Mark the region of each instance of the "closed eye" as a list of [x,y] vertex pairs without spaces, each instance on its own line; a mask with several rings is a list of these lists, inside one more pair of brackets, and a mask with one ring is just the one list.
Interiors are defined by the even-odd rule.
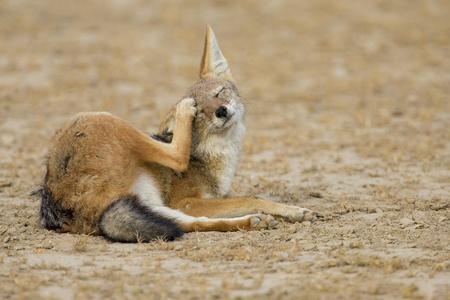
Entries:
[[215,97],[219,97],[220,93],[224,90],[224,87],[222,87],[219,92],[215,95]]

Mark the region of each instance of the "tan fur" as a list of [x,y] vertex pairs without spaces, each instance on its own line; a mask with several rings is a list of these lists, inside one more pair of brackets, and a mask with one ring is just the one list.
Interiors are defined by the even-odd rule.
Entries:
[[[250,230],[273,227],[276,223],[271,215],[293,222],[311,219],[314,213],[306,209],[273,202],[253,196],[234,197],[230,187],[242,154],[242,141],[245,130],[243,121],[244,108],[225,59],[221,53],[212,30],[208,25],[199,81],[187,91],[186,97],[172,108],[161,124],[159,134],[173,140],[169,143],[160,142],[147,136],[127,122],[105,113],[80,113],[69,119],[53,137],[49,151],[46,185],[61,210],[72,211],[72,216],[64,219],[64,224],[59,231],[68,231],[76,233],[97,233],[99,219],[104,210],[122,195],[135,193],[140,197],[140,201],[160,214],[174,219],[184,231],[229,231],[243,229]],[[218,117],[219,107],[225,107],[226,115]]]
[[150,160],[182,172],[186,170],[189,159],[190,131],[195,108],[185,105],[182,101],[177,107],[179,111],[175,138],[171,144],[158,143],[135,128],[127,122],[106,113],[80,113],[69,119],[53,137],[49,151],[47,186],[56,199],[62,199],[61,203],[63,208],[76,212],[73,220],[68,220],[68,226],[62,231],[81,232],[86,233],[95,232],[99,216],[108,205],[120,196],[127,193],[130,187],[138,177],[150,167],[146,166]]

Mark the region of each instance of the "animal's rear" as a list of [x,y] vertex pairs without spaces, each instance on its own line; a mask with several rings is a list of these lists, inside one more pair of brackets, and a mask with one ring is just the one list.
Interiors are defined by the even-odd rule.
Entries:
[[[41,197],[40,219],[44,228],[61,232],[66,232],[90,234],[101,234],[112,241],[127,242],[148,241],[157,237],[171,239],[181,236],[183,232],[175,222],[152,211],[149,207],[144,205],[137,196],[131,195],[130,188],[140,173],[138,158],[133,158],[129,138],[138,131],[127,123],[107,114],[78,114],[63,125],[55,135],[50,146],[47,164],[47,173],[42,187],[36,193]],[[103,132],[109,132],[106,137]]]
[[[184,232],[176,222],[153,211],[149,207],[142,204],[136,195],[126,195],[119,198],[110,204],[103,212],[100,217],[98,224],[98,233],[112,241],[121,242],[147,242],[156,238],[171,240],[182,236]],[[65,228],[70,228],[68,225],[74,221],[72,211],[63,209],[53,197],[53,196],[44,183],[42,188],[33,193],[41,196],[40,219],[46,229],[53,230],[66,231]]]

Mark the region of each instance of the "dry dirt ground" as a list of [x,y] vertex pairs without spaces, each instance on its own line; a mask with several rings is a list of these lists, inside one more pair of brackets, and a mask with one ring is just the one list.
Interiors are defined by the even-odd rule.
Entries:
[[[5,299],[257,299],[394,299],[405,298],[450,299],[450,1],[192,1],[37,1],[1,0],[0,5],[0,298]],[[53,133],[69,116],[81,111],[108,111],[129,121],[145,132],[155,132],[162,117],[196,80],[206,24],[211,24],[247,104],[247,129],[244,157],[233,184],[239,194],[256,194],[273,200],[310,208],[322,214],[325,219],[313,223],[281,224],[274,231],[214,233],[191,233],[174,242],[155,241],[148,244],[113,244],[100,237],[62,234],[46,231],[37,225],[38,201],[29,195],[44,179],[46,148]]]

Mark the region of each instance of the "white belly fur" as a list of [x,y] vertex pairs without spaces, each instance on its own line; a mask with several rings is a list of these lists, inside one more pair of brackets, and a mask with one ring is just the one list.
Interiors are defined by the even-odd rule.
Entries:
[[154,179],[148,174],[143,173],[138,178],[131,187],[130,192],[136,194],[140,199],[143,204],[149,206],[151,210],[171,219],[174,219],[178,221],[190,223],[201,220],[207,220],[207,218],[202,217],[198,218],[189,216],[178,210],[175,210],[165,206],[164,205],[159,192],[159,189]]
[[160,190],[155,180],[149,174],[145,173],[140,175],[134,183],[130,189],[130,192],[138,195],[143,204],[151,206],[162,206],[164,205],[161,197]]

